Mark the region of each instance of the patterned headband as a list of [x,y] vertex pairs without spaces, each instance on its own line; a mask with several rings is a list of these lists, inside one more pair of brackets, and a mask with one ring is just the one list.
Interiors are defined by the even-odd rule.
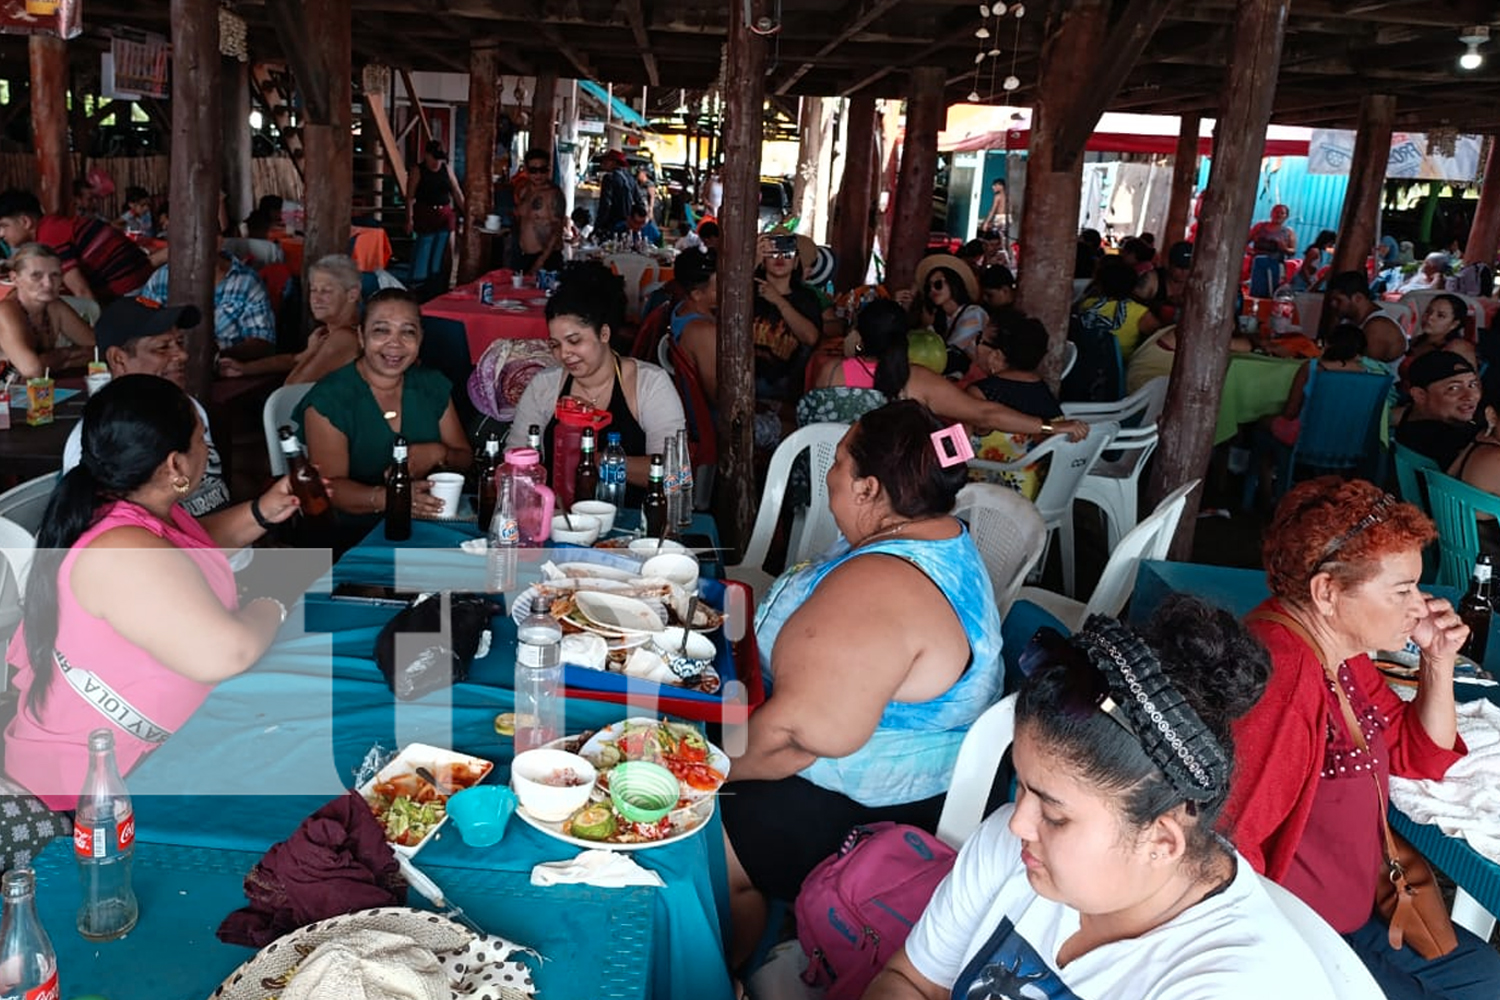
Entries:
[[1131,729],[1146,754],[1163,773],[1172,787],[1189,802],[1204,803],[1220,798],[1227,789],[1231,764],[1213,733],[1172,684],[1155,653],[1126,628],[1110,618],[1093,614],[1071,641],[1086,654],[1104,676],[1112,695],[1119,699],[1119,708],[1131,721]]

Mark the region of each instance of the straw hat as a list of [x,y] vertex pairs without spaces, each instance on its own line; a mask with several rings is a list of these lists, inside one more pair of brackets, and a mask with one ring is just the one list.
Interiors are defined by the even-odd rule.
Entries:
[[209,1000],[267,1000],[294,997],[300,1000],[323,1000],[358,995],[406,1000],[521,1000],[536,992],[529,967],[513,956],[518,947],[496,936],[479,936],[441,915],[408,908],[391,907],[365,910],[309,924],[286,935],[261,950],[220,985]]
[[978,279],[973,270],[966,262],[955,256],[948,254],[934,254],[921,259],[916,268],[915,277],[916,286],[919,290],[924,289],[929,273],[936,268],[947,268],[959,277],[968,293],[970,302],[979,302],[980,294]]

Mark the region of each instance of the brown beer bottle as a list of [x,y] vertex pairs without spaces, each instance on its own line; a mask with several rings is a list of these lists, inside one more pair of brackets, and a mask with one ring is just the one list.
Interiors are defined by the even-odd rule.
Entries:
[[595,433],[593,428],[587,427],[582,430],[579,460],[575,470],[574,483],[574,501],[594,500],[598,485],[598,466],[595,455]]
[[335,529],[337,521],[332,504],[319,470],[305,456],[291,426],[281,426],[279,430],[280,444],[285,460],[291,489],[299,501],[299,507],[305,524],[309,529],[319,532],[330,532]]
[[647,537],[658,538],[665,538],[668,530],[668,499],[664,485],[664,463],[662,454],[651,454],[648,475],[648,489],[642,503],[642,517]]
[[386,484],[385,535],[388,540],[401,541],[410,539],[412,532],[412,502],[413,484],[408,462],[408,444],[403,436],[397,435],[393,447],[393,467]]

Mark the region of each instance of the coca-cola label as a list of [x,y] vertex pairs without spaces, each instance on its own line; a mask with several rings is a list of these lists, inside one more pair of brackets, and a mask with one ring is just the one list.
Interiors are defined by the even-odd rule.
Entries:
[[24,1000],[60,1000],[57,970],[55,966],[47,980],[40,985],[24,991]]
[[122,852],[133,846],[135,831],[133,811],[116,823],[112,837],[107,827],[95,828],[75,822],[73,838],[75,853],[81,857],[102,858]]

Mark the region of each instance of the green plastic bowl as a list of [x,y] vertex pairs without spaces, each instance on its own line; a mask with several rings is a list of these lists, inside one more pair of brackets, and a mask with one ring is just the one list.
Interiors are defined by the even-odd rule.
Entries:
[[627,761],[616,766],[610,774],[610,793],[613,806],[620,815],[631,822],[648,824],[657,822],[669,813],[680,799],[680,785],[677,778],[666,767],[647,761]]

